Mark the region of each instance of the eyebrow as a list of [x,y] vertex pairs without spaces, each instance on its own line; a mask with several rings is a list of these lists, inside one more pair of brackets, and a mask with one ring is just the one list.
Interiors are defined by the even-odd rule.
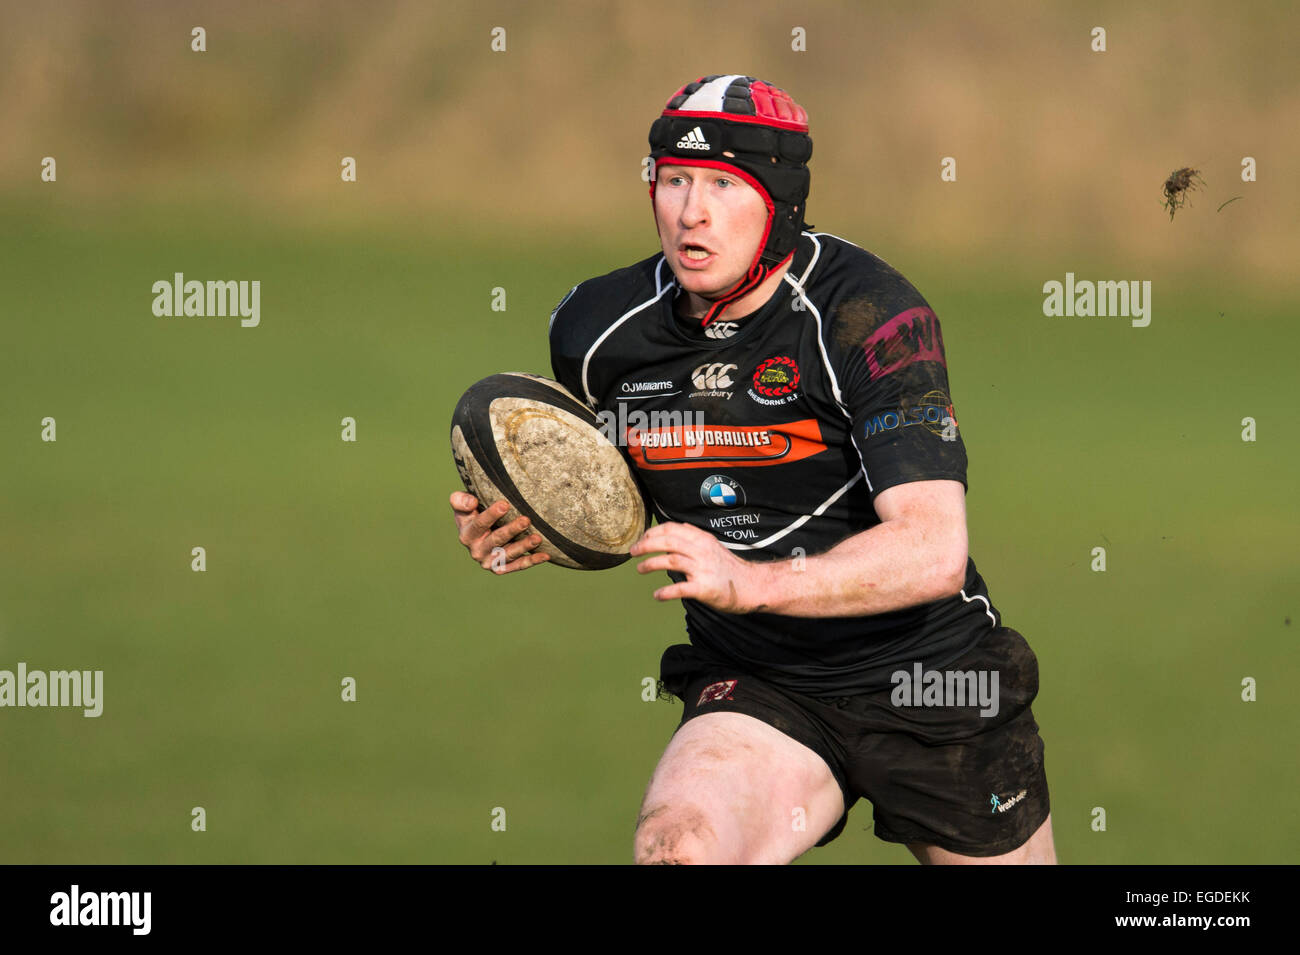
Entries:
[[711,167],[702,167],[668,164],[664,164],[659,167],[657,175],[661,176],[668,175],[676,175],[687,170],[700,170],[702,174],[712,174],[723,177],[733,179],[737,179],[736,175],[728,170],[718,169]]

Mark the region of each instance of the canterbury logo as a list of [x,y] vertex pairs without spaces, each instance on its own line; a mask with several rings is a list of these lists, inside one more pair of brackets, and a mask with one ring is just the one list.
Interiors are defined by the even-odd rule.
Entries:
[[705,328],[706,337],[713,339],[723,339],[728,338],[735,334],[738,329],[738,323],[732,322],[714,322]]
[[701,129],[697,126],[685,136],[676,143],[676,148],[683,149],[709,150],[713,147],[706,141]]
[[712,363],[697,367],[692,373],[692,381],[697,389],[704,390],[725,389],[730,387],[735,383],[728,373],[738,368],[737,364]]

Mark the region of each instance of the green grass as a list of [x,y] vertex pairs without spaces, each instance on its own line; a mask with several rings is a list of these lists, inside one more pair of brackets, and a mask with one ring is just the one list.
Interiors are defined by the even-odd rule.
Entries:
[[[658,606],[630,564],[598,575],[547,568],[498,580],[474,568],[454,539],[445,496],[458,485],[446,438],[452,405],[466,385],[497,370],[548,372],[546,314],[572,283],[652,252],[644,243],[612,248],[563,247],[536,238],[440,244],[438,222],[421,235],[298,229],[210,214],[85,216],[11,207],[0,246],[4,333],[0,369],[0,667],[104,669],[104,716],[54,709],[0,709],[0,861],[56,863],[275,862],[622,862],[630,860],[632,825],[645,782],[678,717],[678,707],[639,699],[665,645],[684,640],[679,606]],[[1055,266],[1004,273],[877,250],[921,286],[943,320],[954,396],[969,453],[971,550],[1007,623],[1024,633],[1039,656],[1043,688],[1034,709],[1046,741],[1057,848],[1066,862],[1287,862],[1300,835],[1292,794],[1296,791],[1296,531],[1295,304],[1196,274],[1156,275],[1152,326],[1134,330],[1122,319],[1050,319],[1041,314],[1041,282],[1061,276]],[[156,319],[150,311],[152,282],[180,270],[197,279],[260,279],[262,327],[242,330],[233,319]],[[837,843],[804,857],[807,862],[911,862],[905,849],[875,840],[864,802]],[[1131,266],[1078,262],[1076,274],[1128,276]],[[343,416],[357,418],[357,444],[338,439]],[[57,418],[58,442],[40,442],[40,420]],[[340,701],[342,677],[357,679],[358,702]],[[207,548],[207,572],[189,570],[193,546]],[[1240,420],[1256,417],[1259,440],[1242,443]],[[1258,702],[1239,700],[1244,676],[1258,680]],[[1107,547],[1107,572],[1089,570],[1094,546]],[[207,809],[207,832],[190,831],[193,806]],[[507,288],[508,311],[489,308],[495,286]],[[1107,832],[1090,830],[1094,806],[1106,808]],[[491,831],[493,807],[507,810],[507,831]]]

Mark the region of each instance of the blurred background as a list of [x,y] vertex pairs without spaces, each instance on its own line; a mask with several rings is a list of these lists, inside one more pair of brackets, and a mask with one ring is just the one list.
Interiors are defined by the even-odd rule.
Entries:
[[[814,143],[809,221],[880,254],[920,288],[942,319],[953,395],[969,454],[971,552],[1007,624],[1025,633],[1041,662],[1036,715],[1045,741],[1058,855],[1068,863],[1295,862],[1297,752],[1296,347],[1300,90],[1292,45],[1300,14],[1287,2],[1045,5],[915,2],[882,10],[851,3],[119,3],[0,3],[0,669],[103,669],[104,715],[62,709],[0,708],[0,861],[20,863],[302,862],[627,863],[640,796],[681,708],[640,698],[665,646],[685,639],[679,605],[659,606],[631,564],[595,575],[548,567],[497,579],[476,568],[456,541],[446,495],[459,486],[446,441],[452,407],[467,385],[498,370],[549,372],[546,316],[569,287],[657,251],[642,165],[649,125],[678,87],[707,73],[747,72],[787,89],[809,112]],[[260,280],[262,321],[154,317],[152,284],[178,272],[197,280]],[[1152,320],[1044,317],[1042,285],[1077,278],[1152,282]],[[803,863],[911,863],[907,849],[874,838],[869,804],[859,803],[843,836]],[[1199,168],[1204,183],[1171,221],[1160,187],[1179,166]],[[355,157],[357,182],[340,179],[342,157]],[[44,417],[57,419],[57,442],[40,440]],[[193,547],[206,548],[207,571],[190,570]],[[339,699],[344,677],[356,679],[356,703]],[[356,418],[356,443],[339,440],[346,416]],[[940,180],[942,158],[956,159],[956,182]],[[1243,157],[1255,158],[1258,181],[1242,182]],[[1106,572],[1092,571],[1093,547],[1106,548]],[[190,830],[196,806],[207,810],[206,832]],[[1256,702],[1242,702],[1244,678],[1258,681]]]

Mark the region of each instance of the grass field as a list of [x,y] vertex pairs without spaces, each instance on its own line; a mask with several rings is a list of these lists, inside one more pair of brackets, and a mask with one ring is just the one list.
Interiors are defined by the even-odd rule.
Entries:
[[[528,239],[439,243],[446,230],[306,230],[195,209],[75,215],[26,205],[7,207],[0,243],[0,668],[104,670],[104,711],[0,709],[0,861],[30,863],[627,862],[642,788],[678,717],[679,706],[640,701],[641,678],[655,674],[663,647],[683,639],[680,607],[657,605],[631,564],[595,575],[548,567],[498,580],[475,568],[454,538],[446,497],[458,484],[446,437],[454,400],[474,380],[504,369],[548,373],[546,314],[571,284],[653,252],[646,242],[588,248]],[[1045,739],[1057,845],[1062,861],[1102,863],[1291,863],[1300,837],[1297,809],[1297,555],[1296,303],[1203,273],[1155,273],[1153,323],[1044,317],[1041,286],[1065,270],[946,261],[875,248],[922,289],[942,319],[955,401],[970,457],[971,551],[1007,624],[1025,633],[1040,658],[1042,690],[1034,709]],[[261,327],[244,329],[234,319],[154,318],[150,285],[178,270],[190,278],[261,280]],[[806,862],[910,863],[906,849],[874,839],[864,802],[837,843],[804,857]],[[1070,261],[1080,277],[1126,278],[1134,268],[1098,255]],[[340,441],[342,417],[357,419],[357,443]],[[356,678],[358,702],[341,702],[340,680]],[[206,547],[207,572],[190,571],[192,547]],[[1107,572],[1089,570],[1095,546],[1107,548]],[[44,416],[57,419],[57,442],[39,439]],[[1258,680],[1258,701],[1241,701],[1242,678]],[[1257,419],[1258,441],[1241,441],[1244,416]],[[194,806],[206,808],[207,831],[190,831]],[[1107,831],[1091,830],[1093,806],[1106,809]],[[496,286],[507,289],[507,311],[489,308]],[[507,831],[491,830],[493,808],[506,809]]]

